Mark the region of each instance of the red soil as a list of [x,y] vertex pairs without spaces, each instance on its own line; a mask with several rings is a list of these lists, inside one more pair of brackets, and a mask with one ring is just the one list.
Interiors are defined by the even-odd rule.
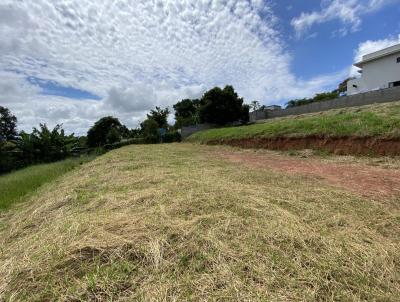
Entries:
[[269,154],[258,154],[247,152],[221,151],[216,154],[224,159],[251,167],[270,169],[275,171],[298,175],[298,174],[316,178],[324,181],[331,185],[347,190],[362,196],[367,196],[379,198],[386,197],[400,197],[400,170],[394,169],[387,169],[370,166],[366,164],[351,164],[344,162],[339,163],[333,162],[324,162],[317,158],[293,158],[285,155]]
[[329,137],[307,136],[309,137],[295,138],[286,137],[268,138],[256,138],[238,139],[211,141],[207,144],[214,145],[222,144],[246,148],[261,148],[275,150],[291,150],[310,149],[327,151],[335,154],[348,155],[346,154],[357,155],[382,155],[393,156],[400,155],[400,139],[391,139],[364,137]]

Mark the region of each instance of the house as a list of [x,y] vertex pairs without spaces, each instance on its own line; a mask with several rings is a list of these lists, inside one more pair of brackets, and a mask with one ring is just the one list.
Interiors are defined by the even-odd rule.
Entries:
[[361,77],[350,80],[347,84],[347,94],[349,95],[376,90],[400,86],[400,44],[398,44],[363,56],[362,61],[359,62],[353,65],[361,69],[359,71]]

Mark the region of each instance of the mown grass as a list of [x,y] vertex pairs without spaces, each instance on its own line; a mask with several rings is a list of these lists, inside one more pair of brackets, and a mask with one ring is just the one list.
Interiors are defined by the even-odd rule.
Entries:
[[400,210],[397,200],[365,198],[332,187],[318,179],[276,173],[267,169],[254,168],[222,160],[216,154],[220,152],[240,152],[224,147],[184,144],[140,145],[125,147],[108,153],[63,177],[61,181],[51,183],[30,201],[0,216],[0,300],[9,301],[379,301],[396,302],[400,300],[399,258],[400,250]]
[[303,137],[316,135],[319,136],[327,136],[342,137],[347,136],[370,137],[379,137],[400,138],[400,102],[393,103],[371,105],[359,107],[333,110],[324,112],[279,118],[264,121],[264,122],[246,126],[214,129],[199,132],[192,135],[186,140],[194,142],[204,142],[218,140],[238,139],[260,137]]
[[13,172],[0,176],[0,211],[10,208],[15,203],[23,201],[28,194],[36,190],[45,183],[53,180],[85,162],[89,161],[92,157],[82,157],[80,158],[74,158],[52,163],[35,165]]

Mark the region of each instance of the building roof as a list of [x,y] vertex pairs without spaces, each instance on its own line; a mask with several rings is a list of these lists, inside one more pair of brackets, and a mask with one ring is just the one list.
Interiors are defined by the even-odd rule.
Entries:
[[398,53],[400,54],[400,44],[399,44],[392,46],[363,56],[362,61],[355,63],[354,66],[361,68],[367,63],[373,61],[380,59],[384,57]]

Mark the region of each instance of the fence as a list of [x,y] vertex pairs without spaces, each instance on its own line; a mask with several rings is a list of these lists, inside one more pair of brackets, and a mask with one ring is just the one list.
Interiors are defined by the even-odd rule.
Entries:
[[[319,112],[334,109],[367,105],[377,103],[400,101],[400,87],[393,87],[395,88],[390,88],[372,91],[349,96],[342,97],[326,101],[317,102],[305,105],[279,110],[260,110],[254,111],[249,114],[249,118],[250,122],[254,122],[260,120],[294,115],[298,115],[308,113]],[[181,134],[182,138],[185,138],[196,132],[218,127],[212,124],[200,124],[198,125],[183,127],[181,130]]]
[[205,123],[206,124],[200,124],[191,126],[183,127],[182,126],[181,132],[181,136],[183,139],[187,137],[196,132],[209,129],[216,128],[217,126],[213,124],[209,124]]
[[349,96],[346,96],[331,100],[313,103],[301,106],[294,107],[281,110],[277,110],[264,112],[264,118],[261,113],[257,115],[261,117],[257,119],[260,119],[282,117],[292,115],[297,115],[307,113],[317,112],[335,109],[358,106],[367,105],[377,103],[383,103],[387,102],[400,101],[400,87],[393,87],[395,88],[390,88],[372,91]]

